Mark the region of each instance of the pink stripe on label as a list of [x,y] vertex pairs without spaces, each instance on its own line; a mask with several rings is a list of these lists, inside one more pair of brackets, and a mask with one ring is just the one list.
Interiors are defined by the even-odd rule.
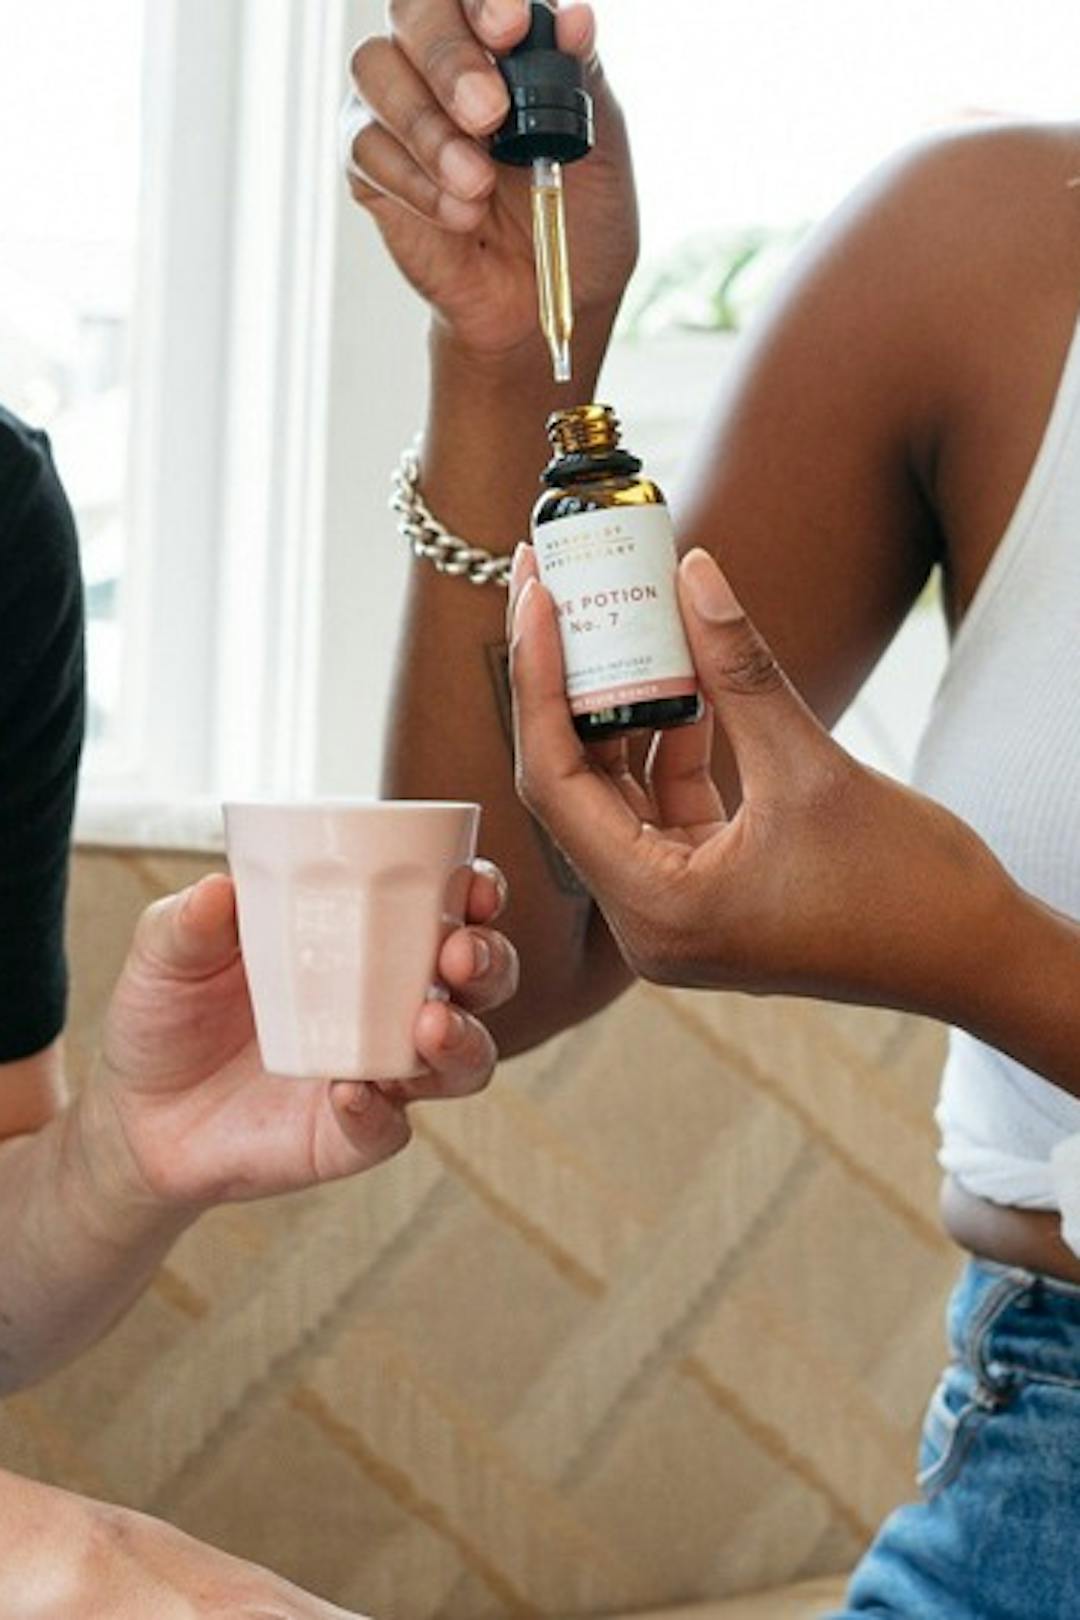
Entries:
[[699,690],[693,675],[659,680],[627,684],[574,697],[570,702],[571,713],[576,716],[627,705],[693,695]]

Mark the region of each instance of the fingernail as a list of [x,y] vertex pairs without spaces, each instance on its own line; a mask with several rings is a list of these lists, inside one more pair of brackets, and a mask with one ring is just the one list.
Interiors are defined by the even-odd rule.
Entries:
[[442,1043],[443,1049],[454,1049],[463,1043],[467,1032],[467,1026],[463,1015],[456,1008],[450,1007],[448,1011],[446,1031]]
[[373,1094],[373,1089],[369,1084],[361,1082],[355,1085],[346,1104],[347,1110],[351,1113],[357,1114],[365,1112],[370,1106]]
[[742,616],[742,609],[730,585],[710,555],[701,548],[694,548],[683,560],[680,571],[686,584],[692,605],[699,616],[704,620],[719,623],[728,622]]
[[527,569],[529,546],[526,541],[519,541],[513,553],[509,584],[509,608],[512,613],[523,584]]
[[514,640],[516,626],[526,605],[537,586],[536,578],[531,575],[524,581],[522,589],[512,605],[510,617],[510,640]]
[[471,71],[466,73],[458,80],[454,93],[454,110],[463,123],[479,131],[488,131],[505,116],[508,94],[497,75]]
[[488,163],[475,147],[463,139],[456,139],[447,143],[440,156],[440,169],[447,186],[463,200],[472,201],[489,185],[490,171]]
[[481,935],[473,935],[473,977],[481,977],[489,971],[492,961],[492,954],[489,942]]
[[208,882],[208,876],[203,876],[182,893],[179,915],[181,920],[187,921],[192,911],[197,904],[202,893]]
[[496,903],[498,913],[504,909],[508,898],[508,886],[507,881],[500,868],[493,863],[481,857],[477,857],[473,863],[474,874],[487,878],[495,886],[497,898]]

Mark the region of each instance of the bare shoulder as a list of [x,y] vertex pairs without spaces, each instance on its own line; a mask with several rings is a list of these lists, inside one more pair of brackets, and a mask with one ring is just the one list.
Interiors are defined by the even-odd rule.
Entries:
[[1056,255],[1064,239],[1073,240],[1080,223],[1080,124],[1030,124],[994,122],[954,130],[927,140],[900,159],[895,188],[915,210],[917,224],[959,249],[962,264],[975,252],[991,250],[1000,256],[1001,265],[1043,263],[1060,269]]
[[860,283],[863,302],[893,299],[908,310],[961,291],[965,299],[992,289],[1002,274],[1010,278],[1042,271],[1060,282],[1068,272],[1062,254],[1080,249],[1080,124],[1057,125],[992,122],[938,132],[898,152],[866,178],[815,234],[795,280],[803,284],[843,282],[846,299]]
[[992,122],[935,134],[904,151],[870,178],[841,211],[834,228],[864,236],[867,254],[878,256],[880,275],[923,310],[936,306],[948,321],[984,309],[995,320],[1023,287],[1028,295],[1073,285],[1080,252],[1080,124],[1044,125]]
[[970,357],[980,360],[995,348],[998,336],[1023,321],[1063,319],[1080,295],[1080,124],[1042,125],[990,122],[934,134],[899,152],[875,170],[813,234],[745,353],[749,387],[775,373],[790,380],[802,370],[816,391],[827,378],[830,394],[846,393],[857,408],[874,403],[865,424],[915,439],[934,435],[934,419],[965,374]]

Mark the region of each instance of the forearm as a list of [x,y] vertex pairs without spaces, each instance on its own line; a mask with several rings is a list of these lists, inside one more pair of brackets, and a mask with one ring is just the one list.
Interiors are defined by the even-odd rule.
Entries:
[[[505,663],[505,592],[438,575],[430,566],[413,568],[390,713],[384,780],[387,796],[476,799],[484,806],[482,849],[507,872],[512,893],[505,926],[522,956],[523,993],[490,1023],[504,1056],[534,1045],[606,1003],[630,981],[605,926],[547,838],[521,805],[515,793]],[[549,363],[539,339],[529,353],[505,362],[476,362],[436,332],[432,342],[432,380],[422,466],[422,485],[427,502],[447,528],[492,551],[506,552],[525,534],[547,448],[542,425],[566,397],[551,380]],[[603,322],[575,343],[575,398],[591,398],[609,333]]]
[[1080,925],[1009,883],[1000,897],[996,914],[981,941],[973,941],[979,969],[960,987],[958,1024],[1073,1095],[1080,1096]]
[[191,1218],[132,1195],[111,1163],[106,1143],[95,1141],[78,1102],[37,1132],[0,1143],[0,1230],[7,1234],[0,1256],[0,1396],[38,1380],[100,1338],[139,1296],[172,1243]]

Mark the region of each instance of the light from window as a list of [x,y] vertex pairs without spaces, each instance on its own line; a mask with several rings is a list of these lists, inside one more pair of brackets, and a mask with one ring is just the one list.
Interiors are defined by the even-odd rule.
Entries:
[[117,705],[122,641],[121,591],[125,556],[129,337],[134,288],[138,222],[143,0],[48,0],[0,0],[0,254],[0,402],[51,437],[54,455],[79,523],[87,595],[89,670],[89,736],[92,743],[108,737]]
[[761,225],[787,227],[822,218],[880,159],[937,126],[988,113],[1027,118],[1074,118],[1077,110],[1076,65],[1080,57],[1080,8],[1074,0],[901,0],[726,0],[677,0],[663,8],[651,0],[594,0],[600,21],[602,55],[629,120],[642,206],[645,257],[655,259],[698,232]]

